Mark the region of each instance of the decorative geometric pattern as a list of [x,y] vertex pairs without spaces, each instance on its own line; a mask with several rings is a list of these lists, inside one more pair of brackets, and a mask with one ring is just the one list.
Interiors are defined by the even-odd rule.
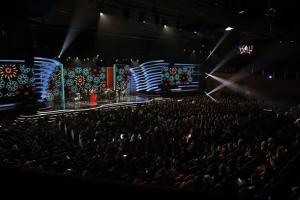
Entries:
[[32,90],[34,84],[33,73],[33,69],[25,66],[26,65],[8,64],[0,64],[0,91],[1,95],[0,97],[8,97],[15,96],[24,95],[27,89]]
[[0,65],[0,75],[1,77],[9,80],[15,78],[17,76],[18,72],[16,65],[8,65],[4,64],[6,65]]
[[8,90],[12,92],[17,90],[18,88],[18,83],[15,81],[9,81],[8,83],[7,81],[7,86],[6,87]]
[[182,85],[191,84],[193,81],[193,76],[192,78],[193,70],[194,69],[187,67],[182,67],[184,68],[174,66],[169,68],[165,67],[163,68],[162,73],[162,85],[167,87],[171,85]]
[[128,85],[129,79],[128,74],[129,76],[129,69],[130,69],[129,65],[116,65],[116,88],[117,88],[123,91],[126,90],[128,90]]
[[18,76],[18,80],[17,78],[19,84],[27,84],[29,81],[29,79],[27,75],[23,74],[22,74]]
[[[71,68],[64,69],[64,80],[65,98],[74,98],[78,92],[83,92],[83,90],[88,90],[93,89],[97,91],[101,88],[106,88],[106,81],[105,83],[106,76],[106,67],[98,68],[79,67],[75,67]],[[48,88],[47,90],[49,98],[47,98],[48,101],[52,101],[59,98],[60,93],[54,92],[59,90],[61,81],[60,76],[56,76],[56,74],[60,74],[60,69],[56,69],[51,76],[50,80],[48,82]]]
[[75,80],[76,85],[80,86],[84,85],[86,81],[85,80],[84,76],[80,75],[78,76],[76,76],[74,82]]
[[0,89],[4,88],[5,86],[5,82],[1,77],[0,79]]

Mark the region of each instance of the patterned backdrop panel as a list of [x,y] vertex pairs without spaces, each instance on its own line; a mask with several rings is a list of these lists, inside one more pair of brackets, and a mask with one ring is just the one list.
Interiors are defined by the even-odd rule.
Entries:
[[[102,89],[106,88],[106,68],[104,67],[95,68],[83,67],[78,66],[73,68],[64,69],[64,84],[65,98],[67,99],[76,97],[76,93],[83,93],[84,91],[88,91],[92,89],[97,92]],[[61,73],[59,68],[53,72],[48,82],[48,86],[47,90],[48,94],[47,101],[60,101],[60,96],[59,89],[61,82]]]
[[1,64],[0,67],[0,98],[3,97],[21,96],[25,96],[33,93],[34,91],[33,69],[24,65],[10,64]]
[[130,67],[129,65],[121,64],[117,64],[115,68],[116,78],[116,87],[117,89],[121,89],[123,91],[127,91],[128,89],[129,77],[129,73]]
[[179,67],[173,66],[171,67],[164,67],[161,75],[162,77],[162,86],[167,87],[175,87],[181,85],[185,85],[192,84],[193,80],[193,76],[194,70],[192,67]]

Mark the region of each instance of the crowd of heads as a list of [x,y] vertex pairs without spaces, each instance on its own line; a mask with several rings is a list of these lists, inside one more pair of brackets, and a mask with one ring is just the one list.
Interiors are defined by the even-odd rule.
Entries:
[[70,176],[77,176],[95,179],[104,179],[120,181],[136,185],[151,185],[166,187],[204,191],[229,191],[260,194],[273,182],[276,175],[280,175],[285,167],[298,150],[300,137],[299,127],[287,113],[277,113],[264,111],[259,102],[235,97],[223,97],[216,103],[204,96],[196,96],[179,99],[172,99],[144,104],[133,107],[103,110],[96,110],[60,115],[51,120],[47,117],[21,122],[1,122],[0,137],[0,161],[3,165],[14,166],[42,171],[58,173]]

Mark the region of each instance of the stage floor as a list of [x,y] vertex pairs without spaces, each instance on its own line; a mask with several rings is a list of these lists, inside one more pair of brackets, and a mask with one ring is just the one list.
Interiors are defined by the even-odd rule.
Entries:
[[96,103],[92,104],[90,102],[84,101],[77,101],[79,102],[71,101],[66,101],[65,104],[60,104],[52,102],[47,102],[46,106],[51,110],[53,111],[56,110],[75,110],[92,108],[99,107],[99,106],[112,104],[126,102],[134,102],[132,103],[139,102],[145,102],[150,100],[154,98],[155,97],[147,96],[137,96],[133,95],[131,96],[127,96],[118,98],[110,99],[97,99]]

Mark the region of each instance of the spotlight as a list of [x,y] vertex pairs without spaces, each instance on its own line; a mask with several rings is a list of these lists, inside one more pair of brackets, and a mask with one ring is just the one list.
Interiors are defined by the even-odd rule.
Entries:
[[142,23],[144,23],[145,25],[146,21],[144,19]]
[[98,12],[100,16],[103,16],[104,14],[104,4],[102,3],[98,3],[97,8],[97,14]]
[[217,100],[211,96],[211,95],[206,92],[205,91],[206,96],[207,96],[212,100],[215,102],[217,102]]
[[228,27],[224,30],[227,31],[231,31],[235,28],[229,27]]
[[271,79],[274,77],[271,75],[269,75],[268,78]]
[[164,28],[167,28],[168,26],[168,20],[167,19],[163,19]]
[[194,31],[194,34],[198,34],[198,32],[196,31]]

